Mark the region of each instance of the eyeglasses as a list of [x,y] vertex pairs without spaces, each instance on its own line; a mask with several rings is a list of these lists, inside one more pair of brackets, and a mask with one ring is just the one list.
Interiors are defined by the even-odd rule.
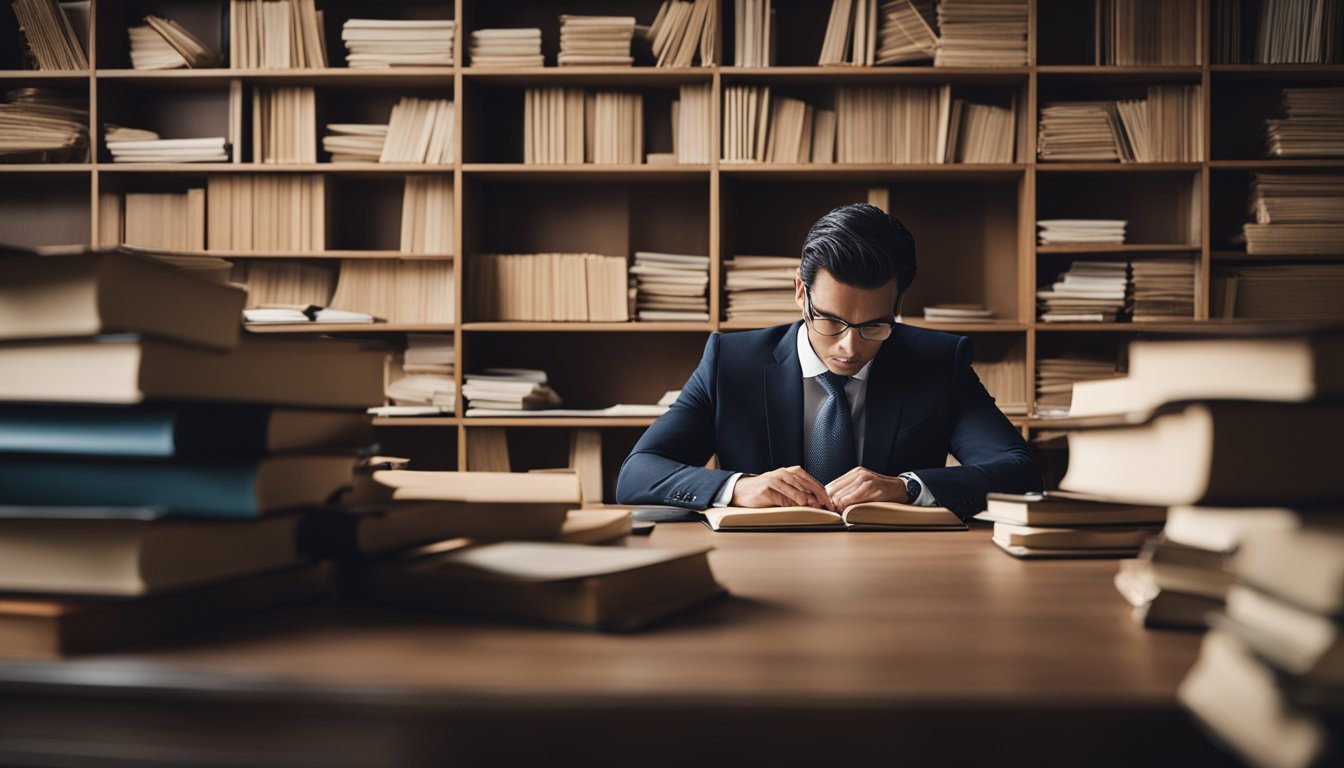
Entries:
[[[893,321],[882,321],[859,324],[855,325],[836,318],[817,316],[812,306],[810,296],[810,288],[805,288],[805,298],[806,318],[812,329],[821,335],[831,337],[840,335],[850,328],[856,329],[862,339],[873,341],[884,341],[893,334],[896,323]],[[898,296],[897,305],[899,307],[901,296]]]

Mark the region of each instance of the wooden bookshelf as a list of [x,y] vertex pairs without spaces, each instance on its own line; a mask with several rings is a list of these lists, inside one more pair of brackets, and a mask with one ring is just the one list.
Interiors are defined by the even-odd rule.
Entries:
[[[1212,0],[1192,0],[1201,20],[1192,40],[1198,63],[1166,66],[1095,66],[1093,4],[1066,0],[1032,0],[1028,46],[1032,64],[1023,67],[815,66],[831,0],[777,1],[776,67],[733,67],[731,0],[721,3],[718,67],[555,67],[559,13],[632,15],[647,25],[660,0],[574,0],[561,6],[536,0],[393,0],[373,9],[355,0],[322,0],[330,66],[323,69],[219,69],[140,71],[130,69],[125,28],[150,12],[172,18],[217,46],[226,0],[93,0],[89,71],[39,72],[18,69],[17,28],[8,18],[0,32],[0,90],[34,85],[88,94],[92,156],[87,163],[0,165],[0,240],[36,245],[87,241],[98,231],[99,193],[199,187],[207,177],[317,174],[327,180],[326,248],[312,251],[211,251],[233,260],[295,259],[452,260],[456,313],[453,323],[258,327],[257,332],[363,334],[448,333],[456,340],[459,392],[464,373],[495,366],[544,367],[571,408],[654,401],[689,376],[710,333],[752,327],[724,320],[723,261],[736,254],[795,255],[811,222],[834,206],[868,199],[869,190],[882,187],[918,242],[919,277],[903,308],[909,324],[971,336],[986,356],[1018,362],[1031,414],[1037,359],[1068,350],[1115,354],[1124,339],[1137,335],[1198,332],[1209,315],[1211,274],[1218,265],[1283,260],[1251,257],[1231,240],[1245,220],[1246,191],[1253,171],[1341,172],[1344,159],[1278,160],[1266,158],[1261,134],[1284,86],[1344,85],[1344,65],[1209,64]],[[759,164],[721,162],[722,95],[734,85],[769,86],[784,94],[823,98],[840,86],[950,85],[955,93],[1014,95],[1019,113],[1016,158],[1004,164]],[[637,249],[710,256],[709,323],[501,323],[475,314],[468,288],[476,254],[581,251],[627,257]],[[711,162],[697,165],[539,165],[522,163],[522,93],[528,87],[611,89],[645,93],[645,151],[670,150],[670,100],[687,84],[709,85],[714,99]],[[377,122],[402,95],[454,99],[456,159],[450,164],[329,163],[252,163],[250,119],[246,117],[255,87],[310,86],[317,92],[319,141],[325,122]],[[1203,158],[1187,163],[1055,163],[1036,160],[1037,115],[1046,101],[1135,97],[1158,84],[1200,86],[1205,133]],[[1140,258],[1185,255],[1195,264],[1196,310],[1189,322],[1056,324],[1037,321],[1035,291],[1074,259]],[[556,419],[537,414],[514,419],[380,418],[374,422],[391,447],[427,452],[431,465],[464,467],[473,428],[504,427],[512,435],[594,428],[611,432],[626,449],[650,419]],[[387,17],[457,19],[454,67],[346,69],[339,32],[345,18]],[[117,165],[102,148],[103,122],[119,122],[163,131],[166,137],[227,135],[234,146],[231,163]],[[413,174],[450,178],[455,192],[452,252],[407,255],[398,248],[402,180]],[[477,68],[466,54],[473,28],[540,26],[546,67]],[[1128,218],[1130,239],[1123,245],[1037,245],[1038,218]],[[920,316],[926,304],[981,303],[996,312],[992,322],[928,324]],[[1012,417],[1024,432],[1047,423],[1031,416]],[[1294,261],[1337,263],[1338,257],[1303,257]],[[1252,37],[1257,17],[1241,20]]]

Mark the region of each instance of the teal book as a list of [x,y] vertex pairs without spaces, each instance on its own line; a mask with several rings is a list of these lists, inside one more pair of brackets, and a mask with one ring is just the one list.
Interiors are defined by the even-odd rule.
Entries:
[[269,454],[332,451],[353,451],[368,447],[373,441],[370,419],[363,412],[221,404],[159,403],[130,407],[108,406],[0,405],[0,453],[98,456],[136,458],[251,458]]
[[99,507],[163,508],[171,516],[228,519],[255,519],[280,510],[321,505],[351,482],[357,459],[349,456],[281,455],[247,460],[180,461],[90,460],[19,458],[0,461],[0,505],[26,508],[30,515],[39,516],[42,507],[58,508]]

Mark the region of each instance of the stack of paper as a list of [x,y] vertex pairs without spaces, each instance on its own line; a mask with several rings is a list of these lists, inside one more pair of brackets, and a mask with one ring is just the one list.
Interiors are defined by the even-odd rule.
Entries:
[[0,163],[88,162],[88,96],[76,97],[66,93],[42,88],[24,87],[5,92],[5,102],[0,102]]
[[993,312],[977,304],[939,304],[926,306],[922,312],[926,322],[940,322],[959,323],[988,321],[993,319]]
[[1092,355],[1064,354],[1059,356],[1038,358],[1036,386],[1036,415],[1046,417],[1067,416],[1072,402],[1073,385],[1077,382],[1116,377],[1120,375],[1115,360]]
[[323,138],[322,148],[331,155],[331,162],[379,162],[388,132],[388,126],[384,124],[341,124],[333,123],[327,125],[327,134]]
[[1041,320],[1047,322],[1109,322],[1118,320],[1125,311],[1129,285],[1128,262],[1074,261],[1068,270],[1061,274],[1053,285],[1037,292]]
[[1055,219],[1038,221],[1040,245],[1069,243],[1102,244],[1124,244],[1127,220]]
[[151,15],[144,18],[148,25],[128,28],[130,62],[133,68],[139,70],[151,70],[172,69],[186,67],[197,68],[218,66],[219,60],[218,54],[208,48],[201,40],[173,21]]
[[932,21],[935,17],[933,0],[890,0],[881,5],[875,65],[884,65],[934,60],[939,42],[938,37],[932,26]]
[[1247,253],[1257,255],[1344,255],[1344,174],[1294,174],[1253,172],[1251,182],[1250,206],[1256,222],[1244,225]]
[[482,29],[472,31],[470,46],[470,65],[477,67],[509,67],[542,66],[544,61],[540,28],[527,28],[525,29]]
[[347,65],[352,68],[385,68],[397,66],[452,66],[455,37],[455,20],[407,20],[349,19],[343,24],[341,36],[347,48]]
[[937,20],[941,38],[935,61],[935,66],[1026,66],[1028,62],[1027,38],[1028,24],[1028,2],[1024,0],[938,0]]
[[[89,66],[86,52],[89,23],[89,10],[87,4],[73,3],[60,4],[54,0],[15,0],[12,4],[18,31],[22,32],[25,51],[30,55],[38,70],[87,70]],[[6,45],[12,45],[20,41],[12,37]],[[83,27],[82,34],[76,30],[76,24]],[[82,4],[82,14],[78,10]]]
[[636,19],[631,17],[566,15],[560,15],[560,38],[558,60],[559,66],[576,65],[632,65],[631,43],[635,29]]
[[637,318],[644,321],[696,321],[705,322],[709,320],[708,290],[709,278],[709,258],[705,256],[636,252],[630,274],[635,277],[637,288]]
[[1344,102],[1344,87],[1323,87],[1319,88],[1283,88],[1282,97],[1286,118],[1268,120],[1266,135],[1268,154],[1276,158],[1328,157],[1344,157]]
[[153,131],[127,128],[109,124],[104,126],[106,146],[114,161],[120,163],[150,162],[161,163],[226,162],[229,158],[229,146],[225,137],[181,139],[162,139]]
[[797,320],[801,312],[794,299],[794,278],[799,265],[798,257],[744,256],[739,255],[725,261],[726,320],[735,322],[767,325]]
[[1195,281],[1196,273],[1194,261],[1188,257],[1134,259],[1131,265],[1132,303],[1132,321],[1138,322],[1180,319],[1189,320],[1195,317]]
[[1120,159],[1118,147],[1121,129],[1115,103],[1110,101],[1088,101],[1090,102],[1048,103],[1041,110],[1038,137],[1038,154],[1042,161],[1116,161]]
[[538,410],[557,407],[563,403],[560,396],[549,386],[547,372],[540,370],[504,368],[490,368],[479,374],[466,374],[462,390],[463,396],[469,400],[472,408],[504,410]]

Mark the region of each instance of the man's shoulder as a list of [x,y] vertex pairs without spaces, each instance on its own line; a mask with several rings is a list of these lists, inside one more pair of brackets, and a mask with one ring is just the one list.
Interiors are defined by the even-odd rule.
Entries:
[[743,355],[755,353],[763,353],[772,354],[781,341],[795,333],[798,326],[797,322],[764,328],[741,331],[724,332],[717,334],[720,355]]

